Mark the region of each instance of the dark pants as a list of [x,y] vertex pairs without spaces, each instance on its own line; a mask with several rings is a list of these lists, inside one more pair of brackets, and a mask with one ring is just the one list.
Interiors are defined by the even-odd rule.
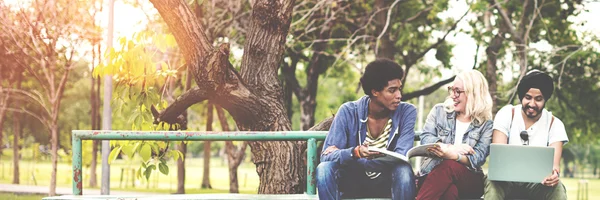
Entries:
[[317,168],[317,186],[319,199],[326,200],[331,199],[350,198],[357,198],[380,197],[404,200],[411,200],[415,198],[416,189],[414,175],[411,165],[407,163],[398,164],[390,171],[384,172],[375,179],[371,179],[365,174],[365,170],[357,164],[342,166],[335,162],[321,162]]
[[446,200],[464,198],[480,198],[483,194],[484,184],[483,177],[483,173],[476,173],[471,171],[465,166],[453,160],[445,160],[438,165],[427,175],[418,179],[419,189],[416,200],[436,200],[441,199]]

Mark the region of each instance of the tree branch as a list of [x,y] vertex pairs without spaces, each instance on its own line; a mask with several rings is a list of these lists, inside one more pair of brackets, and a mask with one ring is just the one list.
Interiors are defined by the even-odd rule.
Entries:
[[178,124],[182,125],[183,123],[180,117],[183,112],[189,107],[194,104],[208,99],[208,93],[206,90],[196,87],[187,91],[176,99],[173,103],[168,106],[164,111],[158,112],[154,106],[151,107],[153,115],[155,120],[154,123],[157,124],[160,122],[165,122],[171,124]]
[[451,82],[454,81],[454,80],[456,76],[453,76],[449,78],[441,81],[435,84],[417,91],[416,91],[409,93],[406,94],[402,96],[402,100],[405,101],[406,101],[419,96],[426,95],[430,94],[434,92],[439,88],[442,86]]
[[[439,40],[435,43],[431,45],[423,51],[415,55],[418,55],[410,59],[410,66],[417,62],[416,61],[425,56],[425,54],[431,50],[431,49],[435,48],[445,41],[445,39],[450,33],[451,32],[456,29],[459,22],[469,13],[470,9],[470,7],[451,27],[444,35],[442,38],[438,39]],[[407,67],[409,66],[408,64]]]
[[513,35],[513,38],[519,42],[517,43],[523,43],[523,41],[519,34],[516,31],[513,24],[512,24],[510,19],[507,13],[506,12],[497,1],[498,0],[493,0],[491,1],[495,4],[493,6],[497,9],[506,25],[511,35]]

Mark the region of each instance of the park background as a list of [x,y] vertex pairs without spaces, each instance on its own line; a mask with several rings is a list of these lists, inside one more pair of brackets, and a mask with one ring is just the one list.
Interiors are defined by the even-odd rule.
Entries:
[[[254,121],[236,115],[236,105],[230,102],[224,83],[207,76],[194,74],[194,70],[219,64],[196,65],[188,70],[185,60],[213,56],[212,51],[203,50],[207,45],[227,54],[228,70],[239,72],[237,78],[258,87],[255,96],[265,99],[255,117],[284,124],[278,128],[268,124],[252,130],[306,130],[332,117],[343,102],[354,100],[363,95],[358,80],[367,63],[380,56],[399,62],[406,72],[402,99],[419,107],[418,130],[432,106],[443,101],[447,95],[446,87],[460,71],[475,69],[486,75],[494,101],[494,112],[508,103],[516,104],[515,85],[524,72],[535,68],[548,73],[555,79],[555,93],[545,107],[563,121],[570,139],[563,152],[562,174],[570,199],[576,199],[579,186],[587,182],[589,198],[598,198],[600,148],[597,135],[600,115],[598,113],[600,62],[598,57],[600,29],[594,20],[600,17],[600,3],[588,0],[571,1],[557,0],[453,0],[400,1],[382,0],[352,2],[337,0],[315,1],[277,1],[273,7],[270,1],[184,0],[115,0],[114,21],[110,26],[111,1],[23,0],[1,0],[0,8],[0,183],[49,186],[49,191],[38,192],[55,194],[55,187],[71,187],[71,130],[102,129],[104,119],[112,130],[157,130],[180,129],[203,131],[247,130]],[[121,142],[111,142],[111,189],[147,192],[178,193],[239,192],[244,193],[301,192],[303,188],[285,189],[258,184],[261,176],[279,180],[280,174],[256,173],[271,152],[260,152],[261,147],[270,147],[287,152],[277,144],[208,142]],[[84,141],[84,188],[99,188],[101,172],[99,142]],[[154,124],[153,106],[162,111],[172,104],[188,98],[194,103],[183,117],[172,119],[177,125]],[[156,8],[169,7],[170,3],[185,6],[198,20],[180,19],[186,23],[177,25],[173,16],[164,17]],[[284,27],[265,34],[279,36],[280,41],[255,39],[261,23]],[[206,40],[204,44],[176,34],[182,26],[196,27]],[[188,92],[217,82],[210,93],[215,97],[196,96]],[[0,192],[0,199],[40,197]],[[238,180],[230,182],[229,169],[237,169]],[[301,163],[300,149],[288,158]],[[185,153],[185,166],[174,160]],[[177,175],[183,168],[186,172],[185,181]],[[284,13],[276,18],[263,13]],[[277,47],[269,49],[250,42]],[[278,9],[286,4],[293,9]]]

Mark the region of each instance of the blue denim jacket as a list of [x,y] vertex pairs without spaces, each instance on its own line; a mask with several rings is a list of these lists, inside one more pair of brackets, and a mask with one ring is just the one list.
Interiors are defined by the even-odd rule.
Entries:
[[[363,143],[366,137],[366,124],[368,115],[368,106],[370,99],[368,96],[362,96],[358,101],[344,103],[339,109],[334,119],[328,134],[324,142],[322,152],[330,146],[335,146],[340,149],[329,153],[321,155],[321,162],[330,161],[337,162],[341,165],[358,164],[368,171],[379,172],[389,170],[397,163],[391,163],[375,159],[352,159],[351,154],[353,148]],[[414,129],[416,118],[416,109],[414,105],[408,103],[402,102],[392,114],[392,126],[391,133],[388,140],[387,149],[401,154],[406,155],[407,151],[413,147],[414,137],[415,132]]]
[[[446,112],[443,104],[436,104],[428,116],[421,135],[420,134],[421,144],[427,144],[439,142],[453,145],[455,138],[456,112]],[[471,123],[468,128],[466,133],[463,138],[463,142],[471,146],[476,153],[473,155],[467,155],[471,165],[467,167],[474,172],[481,172],[481,166],[485,163],[486,159],[489,154],[489,146],[492,141],[493,125],[493,120],[488,120],[481,124]],[[423,176],[427,174],[444,159],[440,158],[433,158],[427,157],[423,159],[419,176]]]

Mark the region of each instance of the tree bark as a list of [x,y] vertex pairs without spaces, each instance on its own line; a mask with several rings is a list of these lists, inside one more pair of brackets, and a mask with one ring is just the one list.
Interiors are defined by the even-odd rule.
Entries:
[[[245,157],[245,151],[247,146],[247,142],[245,140],[239,147],[234,145],[232,141],[225,141],[226,149],[226,153],[228,161],[229,174],[230,178],[230,188],[229,193],[239,193],[238,175],[237,171],[239,166]],[[228,123],[222,108],[216,105],[217,114],[223,131],[225,132],[230,131]]]
[[[258,0],[254,2],[253,13],[244,49],[240,74],[237,73],[228,61],[229,53],[229,45],[222,45],[217,49],[211,51],[211,42],[207,40],[201,25],[183,0],[151,0],[173,33],[189,66],[193,67],[195,80],[198,86],[202,88],[204,92],[200,97],[213,100],[229,112],[236,122],[239,130],[244,131],[252,130],[257,131],[283,131],[290,130],[290,123],[283,102],[283,94],[281,85],[278,80],[277,72],[281,62],[287,34],[290,25],[293,0],[280,0],[276,1]],[[264,194],[302,193],[306,181],[305,176],[305,166],[301,159],[305,156],[301,153],[305,146],[305,142],[254,142],[250,143],[260,181],[258,192]],[[187,106],[180,109],[167,109],[157,114],[159,121],[171,120],[164,115],[179,116]],[[189,100],[178,98],[174,104],[180,101]]]
[[[13,116],[13,129],[14,133],[13,142],[13,177],[12,184],[20,184],[20,176],[19,159],[20,161],[19,144],[20,136],[22,131],[22,127],[20,122],[21,118],[21,113],[15,112]],[[17,103],[15,100],[15,107]]]
[[[205,188],[212,189],[212,187],[210,183],[210,169],[211,147],[211,141],[204,141],[203,162],[203,177],[202,181],[201,188]],[[212,132],[213,114],[213,104],[209,101],[207,105],[207,118],[206,131],[210,132],[211,130]]]
[[[14,134],[13,141],[13,177],[12,184],[20,184],[20,174],[19,159],[20,161],[19,144],[20,136],[22,131],[22,127],[21,122],[22,114],[18,112],[14,112],[13,117],[13,130]],[[19,90],[21,89],[22,81],[22,73],[19,69],[16,75],[15,84],[15,88]],[[20,108],[20,102],[15,100],[12,104],[15,108]]]
[[[182,142],[178,142],[177,149],[183,154],[183,158],[177,160],[177,170],[178,168],[177,175],[177,194],[185,194],[185,173],[186,175],[185,166],[185,156],[187,153],[187,145],[185,142],[181,141]],[[186,82],[185,86],[184,91],[188,91],[191,89],[192,81],[192,69],[188,67],[186,70],[187,71],[186,76]],[[185,124],[181,126],[183,130],[184,127],[187,131],[187,128],[188,114],[186,110],[183,115],[184,120]]]
[[[376,25],[376,33],[379,34],[382,32],[387,22],[387,12],[393,1],[385,0],[375,0],[375,9],[379,12],[375,15]],[[386,33],[384,33],[379,41],[376,41],[380,44],[378,47],[376,57],[379,58],[386,58],[391,60],[395,60],[394,55],[396,55],[396,50],[394,46],[394,42],[390,40],[390,36],[387,30]],[[388,22],[391,23],[393,22]]]
[[489,84],[489,91],[491,95],[493,104],[492,109],[492,113],[496,113],[498,109],[497,107],[498,103],[497,84],[497,56],[499,51],[502,47],[503,37],[501,37],[501,31],[492,39],[489,45],[486,49],[487,61],[486,78]]
[[[97,130],[101,129],[97,123],[99,115],[98,113],[99,109],[99,100],[97,95],[96,97],[97,91],[96,87],[100,88],[99,87],[99,81],[96,85],[97,82],[93,75],[91,78],[90,98],[91,116],[91,130]],[[97,175],[96,171],[97,167],[98,152],[98,148],[99,140],[92,140],[92,150],[91,154],[92,159],[90,165],[90,172],[89,187],[97,187]],[[92,64],[95,64],[94,61],[96,57],[96,52],[97,51],[93,50],[93,54],[92,58],[93,58]],[[93,67],[90,71],[90,74],[93,73]]]

